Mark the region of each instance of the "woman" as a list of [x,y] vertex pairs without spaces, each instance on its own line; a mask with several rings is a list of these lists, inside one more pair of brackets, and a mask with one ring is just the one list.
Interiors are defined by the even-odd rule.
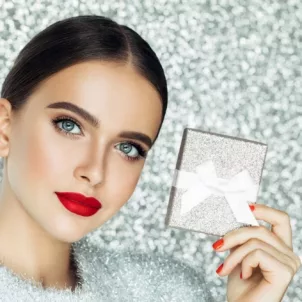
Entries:
[[[116,214],[131,196],[139,179],[147,155],[157,138],[164,118],[167,106],[167,87],[164,72],[158,59],[148,44],[134,31],[107,18],[92,15],[73,17],[54,23],[32,39],[19,54],[2,87],[0,107],[0,155],[3,159],[3,176],[0,199],[0,257],[2,264],[0,275],[2,301],[149,301],[210,301],[211,297],[202,278],[194,269],[167,257],[141,254],[129,251],[117,252],[96,249],[80,239],[103,224]],[[256,218],[267,220],[274,225],[273,232],[259,228],[242,228],[226,235],[224,245],[220,250],[233,249],[220,275],[230,274],[228,281],[228,301],[265,301],[280,301],[287,287],[300,265],[299,259],[292,251],[290,225],[285,213],[257,204]],[[238,265],[242,262],[244,281],[239,278]],[[258,263],[261,269],[253,272],[253,277],[248,278]],[[247,300],[247,292],[253,300]]]

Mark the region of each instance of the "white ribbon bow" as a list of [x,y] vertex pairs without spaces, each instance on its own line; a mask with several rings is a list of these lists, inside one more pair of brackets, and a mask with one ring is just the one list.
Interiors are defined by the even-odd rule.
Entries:
[[211,195],[216,195],[225,197],[237,221],[241,223],[249,224],[255,226],[259,226],[259,224],[252,213],[247,202],[256,202],[259,186],[255,185],[248,171],[244,170],[237,174],[229,180],[218,178],[215,169],[214,163],[210,160],[209,160],[197,166],[196,173],[187,172],[175,169],[174,179],[172,185],[178,188],[184,188],[188,189],[183,195],[181,199],[181,215],[183,215],[190,211],[191,209],[202,202]]

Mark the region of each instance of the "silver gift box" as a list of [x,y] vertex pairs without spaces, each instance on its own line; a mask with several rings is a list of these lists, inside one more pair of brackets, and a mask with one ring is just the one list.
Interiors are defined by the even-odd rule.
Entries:
[[173,179],[165,221],[166,226],[218,236],[222,236],[235,229],[245,226],[260,226],[249,207],[248,203],[256,203],[268,145],[258,142],[220,134],[207,132],[191,128],[185,128],[184,130]]

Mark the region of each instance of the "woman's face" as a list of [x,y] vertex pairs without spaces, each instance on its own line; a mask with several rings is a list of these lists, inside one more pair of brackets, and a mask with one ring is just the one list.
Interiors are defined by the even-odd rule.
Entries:
[[[147,143],[140,140],[121,136],[120,132],[131,131],[142,133],[154,141],[160,124],[162,112],[162,104],[159,95],[153,86],[130,66],[110,62],[92,61],[73,65],[46,79],[30,97],[20,116],[13,119],[9,140],[9,149],[7,157],[7,181],[11,194],[7,197],[13,202],[20,204],[26,214],[52,236],[64,242],[75,242],[103,224],[118,212],[131,196],[136,186],[146,159],[139,156],[137,160],[126,159],[128,154],[132,159],[140,155],[137,144],[147,151],[151,148]],[[98,199],[102,204],[102,208],[92,216],[86,217],[73,213],[66,209],[59,200],[55,192],[76,192]],[[85,110],[99,120],[100,126],[96,128],[81,116],[66,109],[47,107],[58,102],[68,102]],[[65,120],[69,117],[76,122]],[[61,117],[62,121],[52,121]]]

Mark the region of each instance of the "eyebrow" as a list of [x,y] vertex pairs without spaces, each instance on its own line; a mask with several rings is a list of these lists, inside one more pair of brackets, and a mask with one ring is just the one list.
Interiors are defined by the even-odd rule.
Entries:
[[[75,113],[80,116],[87,122],[95,128],[99,130],[101,122],[94,116],[83,108],[78,106],[73,103],[67,102],[55,102],[57,103],[52,103],[45,107],[45,109],[49,108],[54,109],[63,109],[68,110]],[[150,148],[152,147],[153,143],[151,139],[148,135],[139,132],[131,131],[123,131],[119,133],[120,137],[133,139],[138,140],[144,143]]]

